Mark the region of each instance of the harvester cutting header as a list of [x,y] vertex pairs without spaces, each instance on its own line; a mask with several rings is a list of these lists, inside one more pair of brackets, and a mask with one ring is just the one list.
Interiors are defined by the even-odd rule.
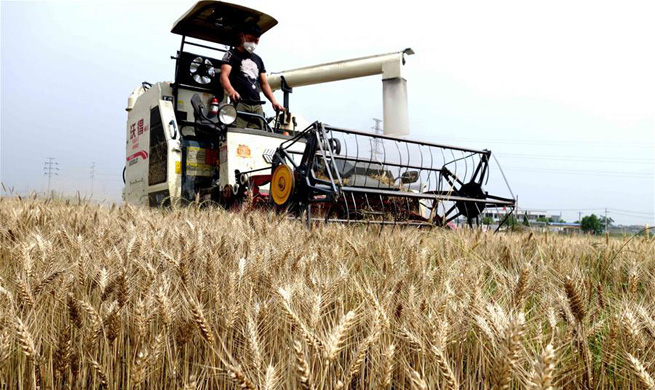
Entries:
[[[412,49],[267,74],[262,84],[252,84],[253,89],[263,92],[278,110],[268,119],[260,111],[242,108],[265,103],[260,101],[233,101],[240,97],[230,85],[221,84],[221,66],[226,73],[226,58],[238,47],[246,58],[244,31],[254,31],[261,36],[278,23],[273,17],[252,9],[219,1],[200,1],[174,24],[172,32],[182,36],[180,49],[175,57],[175,82],[143,83],[128,99],[128,110],[124,199],[130,203],[157,206],[173,202],[198,200],[217,203],[227,208],[250,207],[273,208],[309,220],[428,226],[444,226],[460,216],[470,224],[477,221],[485,208],[500,207],[510,216],[515,204],[513,196],[490,195],[481,188],[489,180],[491,152],[411,140],[399,137],[408,134],[407,83],[402,73],[406,55],[414,54]],[[309,123],[290,109],[290,96],[294,89],[303,86],[382,74],[383,90],[384,134],[338,128],[319,121]],[[284,111],[272,95],[272,90],[282,90]],[[257,125],[246,129],[243,123]]]

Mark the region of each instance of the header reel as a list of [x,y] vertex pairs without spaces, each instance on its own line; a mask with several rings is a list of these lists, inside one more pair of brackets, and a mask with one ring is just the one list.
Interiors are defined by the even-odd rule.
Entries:
[[[274,155],[270,191],[272,201],[278,209],[288,210],[297,214],[306,213],[308,220],[425,226],[445,226],[459,217],[470,225],[480,222],[480,216],[487,207],[502,207],[510,214],[515,204],[514,198],[491,195],[482,189],[489,177],[489,160],[492,152],[439,145],[332,127],[316,122],[297,136],[281,144]],[[290,146],[302,139],[307,143],[303,155],[291,151]]]

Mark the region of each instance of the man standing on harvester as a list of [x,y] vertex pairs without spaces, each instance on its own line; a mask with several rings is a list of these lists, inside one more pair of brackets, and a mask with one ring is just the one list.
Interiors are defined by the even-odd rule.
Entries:
[[[236,110],[265,116],[260,101],[259,87],[275,110],[284,110],[284,107],[277,102],[267,80],[265,67],[261,57],[254,53],[261,35],[261,31],[256,23],[250,23],[245,25],[240,35],[241,41],[240,46],[231,49],[224,55],[220,78],[223,87],[232,101],[237,103]],[[253,117],[243,117],[239,116],[233,126],[240,128],[262,128],[263,124],[260,119]]]

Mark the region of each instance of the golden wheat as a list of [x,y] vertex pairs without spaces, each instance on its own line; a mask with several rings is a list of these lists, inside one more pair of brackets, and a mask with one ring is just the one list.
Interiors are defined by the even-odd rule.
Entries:
[[652,369],[655,364],[655,244],[651,239],[504,233],[494,234],[473,230],[398,230],[368,226],[316,225],[311,228],[273,213],[222,210],[195,204],[187,208],[145,209],[124,205],[103,206],[58,200],[0,198],[0,389],[151,389],[433,389],[522,388],[545,389],[602,389],[653,388]]

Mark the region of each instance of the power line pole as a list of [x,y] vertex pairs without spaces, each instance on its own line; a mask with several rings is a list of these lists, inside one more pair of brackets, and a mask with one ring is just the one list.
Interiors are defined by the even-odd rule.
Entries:
[[95,162],[92,162],[91,168],[90,170],[91,188],[91,196],[93,195],[94,187],[95,166]]
[[47,157],[44,166],[44,175],[47,175],[48,177],[47,196],[50,196],[51,180],[52,175],[58,176],[59,167],[58,169],[58,163],[56,162],[54,157]]
[[605,232],[608,232],[608,221],[607,212],[607,208],[605,208]]

